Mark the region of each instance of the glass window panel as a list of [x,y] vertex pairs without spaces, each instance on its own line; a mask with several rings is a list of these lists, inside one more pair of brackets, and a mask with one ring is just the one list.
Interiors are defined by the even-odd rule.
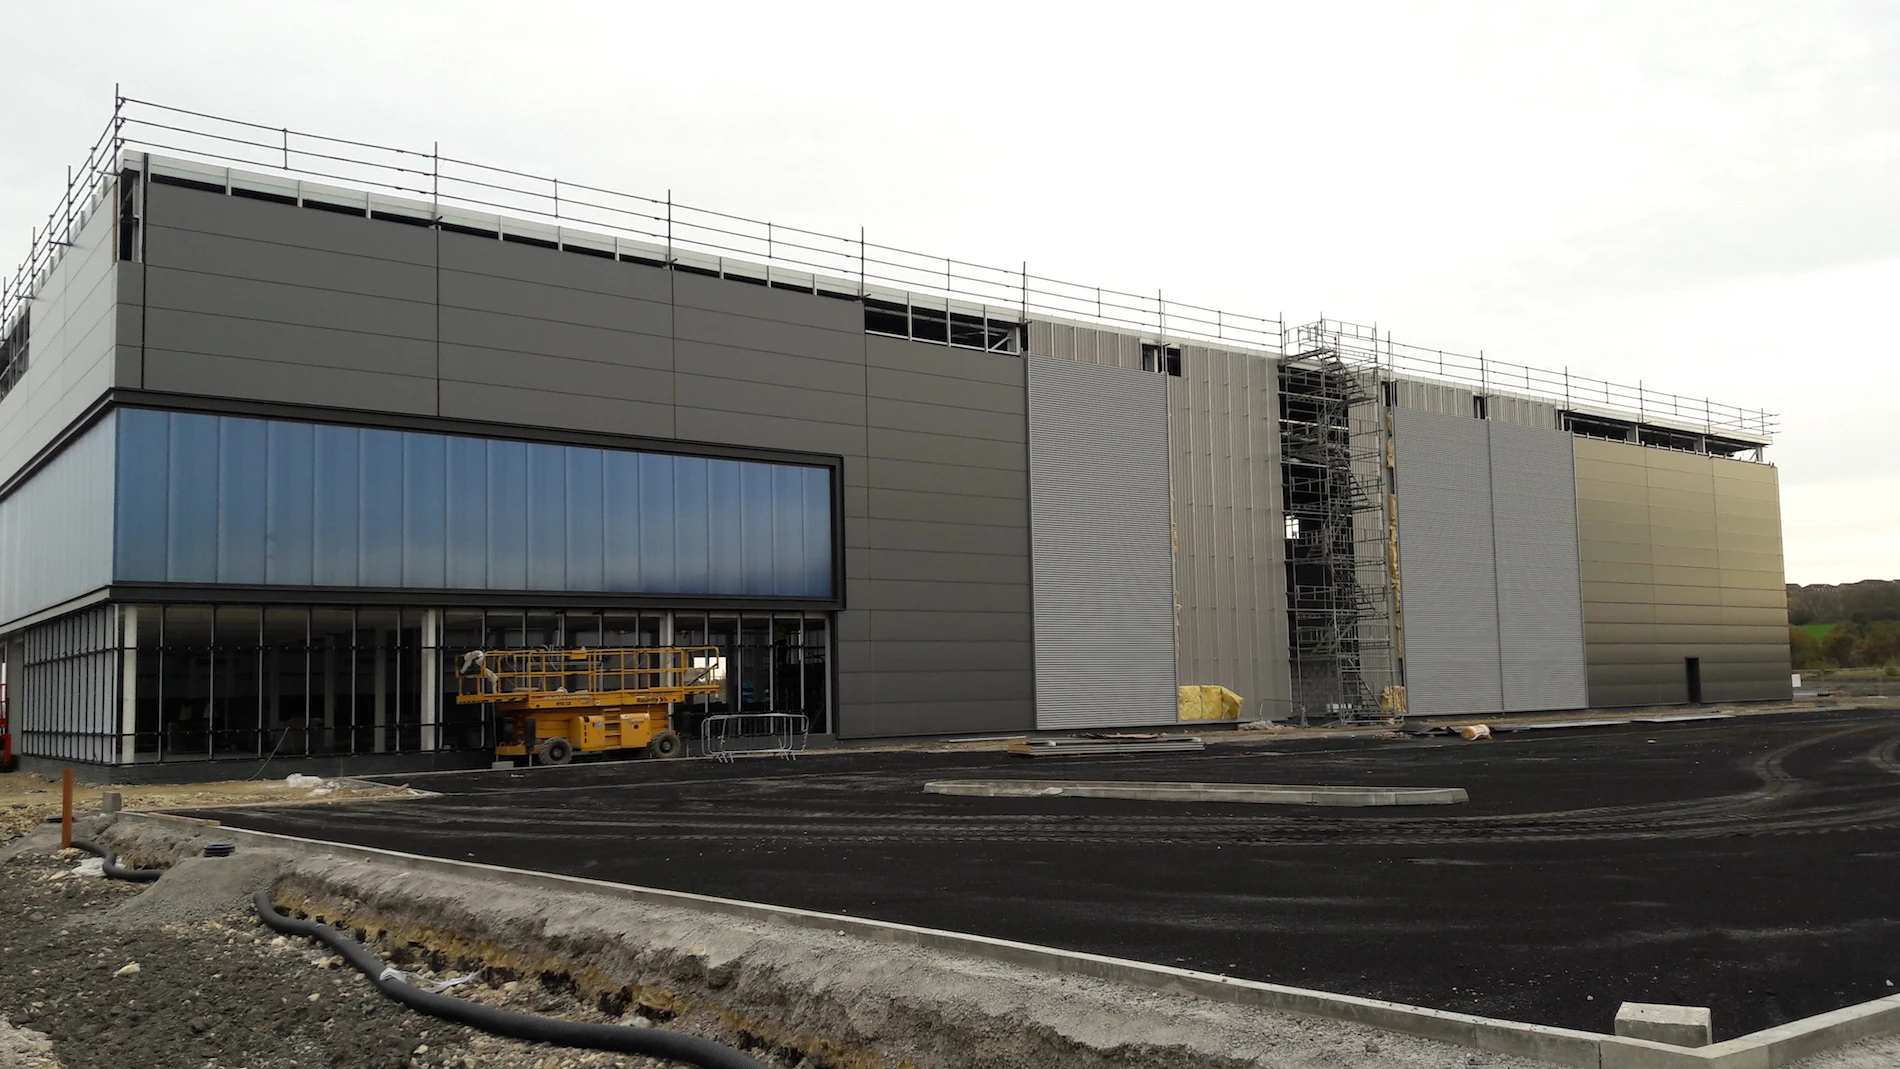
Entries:
[[630,648],[648,644],[642,641],[641,618],[638,614],[609,612],[602,615],[603,638],[602,645],[611,648]]
[[216,552],[218,421],[215,416],[177,413],[171,414],[167,548],[167,581],[216,583]]
[[678,457],[674,459],[675,474],[674,495],[674,525],[676,580],[673,590],[680,593],[708,593],[710,584],[708,526],[708,461],[700,458]]
[[817,733],[830,731],[828,711],[829,669],[829,617],[813,616],[806,619],[804,625],[802,667],[803,677],[803,711],[808,715],[810,731]]
[[439,435],[407,433],[402,436],[403,459],[402,586],[438,589],[446,585],[447,503],[446,439]]
[[525,614],[525,632],[522,639],[517,645],[530,648],[543,646],[558,647],[563,643],[560,629],[561,617],[553,612],[531,611]]
[[164,413],[135,409],[120,409],[115,415],[118,437],[115,493],[119,515],[115,535],[115,577],[122,581],[165,581],[166,572],[169,484],[169,420]]
[[708,580],[706,594],[736,595],[744,592],[743,495],[742,462],[712,459],[708,463]]
[[164,607],[160,687],[162,698],[160,731],[164,754],[180,756],[209,756],[212,749],[212,611],[209,606],[173,605]]
[[488,585],[491,589],[527,589],[527,489],[526,480],[527,448],[522,442],[490,441],[488,445]]
[[560,446],[537,444],[527,446],[527,585],[531,590],[560,590],[566,588],[566,477],[564,449]]
[[135,662],[134,729],[136,733],[135,752],[142,755],[155,755],[159,751],[161,715],[163,704],[162,677],[160,669],[162,652],[162,611],[158,605],[138,605],[129,608],[135,615],[134,633],[136,645]]
[[217,582],[255,584],[266,581],[267,432],[263,420],[223,418],[216,420],[219,428],[217,509]]
[[781,616],[773,620],[772,629],[773,662],[771,708],[776,711],[801,711],[803,707],[802,691],[803,679],[803,655],[802,618]]
[[518,610],[500,610],[487,613],[484,621],[485,639],[482,648],[490,650],[520,648],[525,635],[525,614]]
[[268,426],[267,442],[266,529],[266,583],[309,585],[313,582],[314,486],[314,426],[303,423],[272,421]]
[[830,597],[834,595],[832,527],[833,509],[831,486],[834,474],[833,469],[810,467],[804,469],[804,499],[802,513],[805,534],[802,579],[798,593],[814,597]]
[[673,592],[676,588],[674,521],[674,457],[656,454],[640,454],[639,459],[640,544],[640,589],[649,592]]
[[354,753],[352,728],[356,718],[356,686],[354,614],[351,609],[318,608],[310,611],[310,650],[309,669],[310,689],[309,734],[330,739],[332,749]]
[[564,625],[565,645],[572,647],[598,647],[602,645],[600,618],[598,614],[586,613],[568,613],[565,617]]
[[739,711],[764,711],[769,709],[772,695],[772,620],[768,615],[747,615],[742,618],[738,661],[739,665]]
[[773,540],[773,471],[770,465],[753,463],[742,466],[742,553],[743,581],[741,593],[749,595],[769,595],[775,592],[775,566]]
[[805,593],[806,580],[804,555],[804,500],[803,469],[787,465],[773,465],[771,469],[773,482],[773,555],[774,583],[771,592],[780,595],[796,595]]
[[632,453],[610,451],[603,454],[603,491],[604,585],[609,591],[635,591],[640,589],[640,485],[638,456]]
[[269,749],[263,738],[261,667],[261,608],[253,606],[219,606],[216,611],[214,649],[215,653],[212,708],[215,751],[228,756],[254,755],[262,757]]
[[447,513],[445,579],[451,588],[480,589],[487,587],[487,520],[488,510],[487,493],[488,445],[481,439],[453,436],[445,439],[447,482],[446,509]]
[[307,733],[310,723],[311,705],[309,683],[309,610],[303,607],[271,607],[264,610],[263,629],[263,691],[264,723],[270,746],[288,748],[292,740],[285,733]]
[[355,629],[356,703],[352,737],[355,752],[390,752],[397,749],[398,734],[396,728],[401,681],[405,666],[400,645],[400,614],[394,609],[358,609]]
[[708,616],[708,629],[707,644],[718,647],[721,651],[716,674],[724,685],[724,689],[707,703],[707,713],[721,713],[737,711],[739,707],[738,692],[738,617],[715,615]]
[[358,489],[359,461],[359,436],[356,428],[319,426],[315,430],[313,576],[317,585],[354,586],[358,580],[356,555],[359,537],[358,521],[360,501]]
[[604,514],[602,493],[603,461],[602,450],[573,448],[565,450],[566,474],[566,590],[603,590],[603,540]]
[[404,464],[402,434],[396,431],[365,429],[359,433],[359,483],[361,495],[359,539],[359,584],[372,587],[399,587],[402,583],[403,472]]
[[479,610],[462,610],[450,609],[443,612],[441,645],[443,649],[454,652],[458,657],[462,651],[480,648],[484,646],[483,613]]

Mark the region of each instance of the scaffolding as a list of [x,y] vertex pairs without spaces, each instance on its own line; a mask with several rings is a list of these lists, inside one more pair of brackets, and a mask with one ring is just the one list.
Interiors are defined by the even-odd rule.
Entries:
[[1280,409],[1292,697],[1299,722],[1389,723],[1402,714],[1401,653],[1398,644],[1394,505],[1390,485],[1390,424],[1378,350],[1362,348],[1324,322],[1297,328],[1279,365]]

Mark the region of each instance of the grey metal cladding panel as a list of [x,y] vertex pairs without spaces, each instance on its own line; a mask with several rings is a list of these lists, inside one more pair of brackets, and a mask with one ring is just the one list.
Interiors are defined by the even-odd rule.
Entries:
[[675,376],[676,400],[681,406],[708,409],[726,409],[734,412],[835,424],[854,428],[855,433],[862,434],[864,400],[861,394],[841,393],[766,382],[748,382],[681,372]]
[[442,268],[451,271],[528,282],[545,286],[635,298],[664,305],[671,301],[671,273],[646,265],[470,235],[441,232]]
[[[436,379],[294,363],[285,363],[149,348],[145,355],[144,386],[151,390],[325,406],[433,415],[438,404]],[[518,416],[510,422],[527,422]]]
[[628,332],[663,338],[672,335],[673,314],[667,303],[642,296],[565,287],[544,282],[497,277],[445,268],[440,272],[441,302],[445,315],[452,309],[520,316],[527,321],[524,329],[533,330],[535,322],[547,324],[547,329],[558,333],[567,325]]
[[[672,436],[684,441],[833,454],[849,457],[862,456],[864,451],[863,427],[827,421],[736,412],[722,408],[694,408],[681,404],[674,411],[678,432]],[[847,481],[852,477],[852,469],[847,466]]]
[[1399,409],[1394,415],[1408,710],[1418,714],[1493,712],[1502,708],[1487,425],[1475,419]]
[[[672,389],[676,378],[667,370],[522,353],[445,342],[440,347],[441,375],[446,380],[544,390],[555,392],[663,404],[673,402]],[[434,350],[431,346],[430,357],[433,364]]]
[[281,323],[430,340],[436,338],[436,308],[432,301],[357,294],[154,266],[146,271],[146,293],[148,310],[164,309],[215,314],[275,324]]
[[182,311],[154,306],[147,310],[143,343],[150,349],[196,353],[270,362],[434,378],[438,350],[433,340],[234,317],[211,313]]
[[1578,552],[1572,442],[1569,433],[1489,422],[1503,708],[1507,711],[1580,708],[1588,705]]
[[116,366],[118,278],[113,261],[113,213],[97,211],[80,226],[30,303],[32,333],[29,369],[0,402],[0,478],[9,477],[111,387]]
[[868,520],[871,544],[881,549],[1016,555],[1028,556],[1029,540],[1027,527],[900,520],[874,517]]
[[115,476],[116,434],[115,415],[108,413],[0,503],[0,625],[105,586],[111,580]]
[[961,465],[967,468],[986,469],[1010,473],[1019,483],[1028,464],[1027,451],[1022,443],[940,434],[928,434],[872,426],[866,431],[872,455],[887,459]]
[[1036,669],[1036,727],[1049,728],[1170,723],[1177,719],[1169,470],[1167,377],[1047,357],[1030,357],[1030,445]]
[[1028,508],[1026,500],[1020,495],[1009,498],[884,489],[874,499],[866,498],[863,514],[885,519],[927,521],[945,523],[966,523],[1013,527],[1028,531]]
[[936,582],[1025,583],[1030,579],[1028,560],[1022,554],[992,554],[898,550],[873,546],[856,553],[852,576],[870,579],[917,580]]
[[884,367],[869,367],[864,371],[866,392],[873,398],[940,404],[961,410],[975,410],[1014,415],[1018,422],[1022,422],[1025,403],[1023,385],[1020,378],[1004,382],[979,381],[915,370],[903,370]]
[[165,240],[168,233],[187,230],[419,264],[435,264],[437,236],[429,229],[154,183],[148,188],[146,254],[148,263],[167,263],[171,252]]
[[1026,424],[1021,410],[999,412],[923,401],[903,401],[881,398],[871,398],[861,403],[869,425],[875,428],[1017,444],[1012,453],[1023,456],[1022,443],[1026,441]]
[[864,324],[862,306],[856,302],[742,282],[677,272],[674,279],[676,300],[681,306],[725,313],[785,324],[795,324],[852,333],[860,333]]
[[1029,588],[1023,583],[983,583],[964,581],[873,580],[865,579],[849,581],[851,604],[870,610],[899,610],[967,612],[1027,612],[1030,607]]
[[737,315],[680,305],[672,308],[675,336],[682,339],[770,353],[784,353],[816,359],[826,359],[861,365],[864,361],[866,340],[861,321],[850,331]]
[[332,291],[433,302],[437,279],[433,264],[206,233],[155,228],[148,240],[147,261],[151,266]]
[[784,353],[768,352],[680,339],[675,345],[677,370],[717,379],[803,388],[856,395],[861,399],[865,389],[865,371],[861,364],[834,359],[818,359]]
[[[446,417],[503,423],[565,427],[574,429],[663,438],[674,438],[674,409],[667,404],[460,381],[445,378],[440,382],[441,414]],[[429,384],[433,396],[434,383]]]
[[1031,724],[1031,701],[1026,697],[1021,699],[954,702],[940,701],[911,703],[881,702],[874,708],[848,714],[841,711],[839,721],[854,724],[852,738],[1011,732],[1026,730]]
[[554,356],[619,366],[637,366],[671,371],[675,363],[672,340],[663,333],[652,333],[539,318],[547,309],[537,307],[535,316],[511,312],[443,307],[440,326],[443,343],[465,344],[534,356]]
[[1504,395],[1494,395],[1487,400],[1487,419],[1494,424],[1553,430],[1558,427],[1557,410],[1556,405],[1534,399]]
[[1022,500],[1027,490],[1022,474],[1001,469],[971,467],[959,464],[900,460],[872,457],[867,466],[868,484],[874,493],[886,489],[936,492],[954,495],[980,496]]
[[[1016,669],[1028,672],[1033,666],[1032,646],[1028,642],[1014,641],[965,640],[953,642],[881,642],[876,645],[875,664],[879,673],[922,671],[990,670]],[[870,643],[862,643],[864,658],[846,661],[841,652],[841,664],[849,664],[861,669],[869,667]]]
[[1023,357],[1007,354],[998,354],[875,335],[864,335],[861,326],[859,335],[864,341],[866,361],[871,367],[928,374],[934,376],[1021,387],[1024,374]]
[[1008,642],[1029,643],[1031,636],[1029,614],[1019,612],[977,612],[880,610],[868,614],[873,642],[873,668],[879,667],[876,659],[886,644],[897,642],[919,643]]

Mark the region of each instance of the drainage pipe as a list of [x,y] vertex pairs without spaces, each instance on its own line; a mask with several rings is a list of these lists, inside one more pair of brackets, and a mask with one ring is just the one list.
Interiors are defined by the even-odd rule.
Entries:
[[152,882],[158,880],[166,870],[162,869],[149,869],[125,868],[116,864],[116,857],[111,852],[100,846],[89,841],[72,840],[72,848],[87,850],[103,859],[103,874],[109,878],[137,882]]
[[659,1029],[576,1022],[509,1011],[427,991],[402,981],[362,944],[325,925],[279,914],[267,889],[257,890],[251,900],[262,922],[277,932],[313,937],[328,946],[371,981],[382,994],[420,1012],[501,1035],[571,1047],[595,1049],[671,1059],[707,1069],[766,1069],[765,1064],[735,1049],[698,1037]]

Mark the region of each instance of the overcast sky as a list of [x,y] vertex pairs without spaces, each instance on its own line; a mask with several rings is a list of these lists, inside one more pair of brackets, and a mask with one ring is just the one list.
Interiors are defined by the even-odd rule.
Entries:
[[423,147],[440,140],[445,154],[772,219],[989,264],[1029,262],[1037,273],[1303,322],[1325,315],[1389,328],[1396,340],[1584,373],[1781,413],[1782,437],[1768,454],[1781,470],[1788,579],[1805,583],[1900,577],[1900,469],[1893,458],[1900,388],[1894,315],[1900,284],[1900,3],[1827,0],[1593,3],[874,4],[240,3],[111,4],[0,0],[0,257],[9,273],[110,111],[115,81],[131,96],[306,131]]

